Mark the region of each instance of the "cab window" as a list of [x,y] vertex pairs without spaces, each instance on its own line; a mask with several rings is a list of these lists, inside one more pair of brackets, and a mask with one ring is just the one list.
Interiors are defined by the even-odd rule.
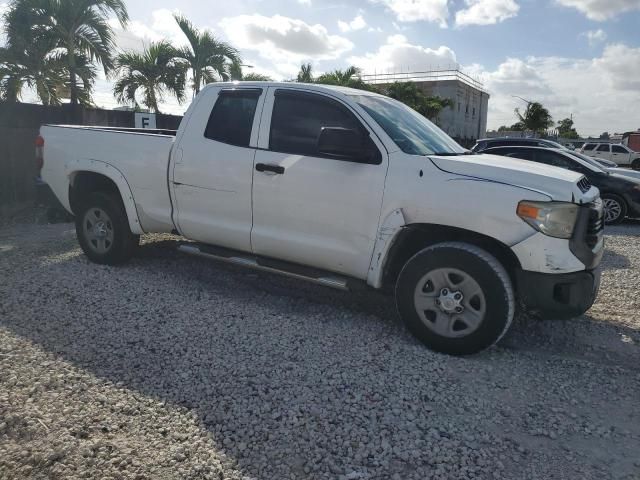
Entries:
[[630,153],[623,147],[618,145],[613,145],[612,148],[613,153],[617,153],[624,154]]
[[208,139],[232,145],[243,147],[249,146],[257,104],[262,91],[261,89],[234,90],[221,91],[211,113],[204,135]]
[[323,127],[338,127],[359,130],[363,128],[359,122],[349,110],[338,102],[322,95],[304,92],[278,90],[276,94],[272,117],[269,147],[271,151],[309,156],[318,156],[318,139]]

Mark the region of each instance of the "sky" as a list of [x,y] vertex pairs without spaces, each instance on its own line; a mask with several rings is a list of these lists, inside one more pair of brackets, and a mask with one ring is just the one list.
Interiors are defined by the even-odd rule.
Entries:
[[[166,38],[178,46],[187,43],[171,16],[175,12],[183,13],[198,27],[208,29],[240,50],[245,64],[253,66],[244,70],[267,74],[277,80],[295,78],[301,63],[311,62],[316,73],[356,65],[366,72],[420,70],[459,65],[462,70],[481,80],[490,94],[488,129],[515,123],[514,108],[527,105],[515,96],[543,103],[557,121],[572,115],[578,132],[584,135],[598,135],[603,132],[623,132],[640,128],[640,0],[254,0],[212,1],[208,0],[154,1],[127,0],[131,21],[127,30],[121,29],[116,21],[112,22],[121,50],[140,49],[149,42]],[[96,85],[95,101],[102,106],[115,106],[110,83],[103,78]],[[188,105],[179,105],[169,99],[162,107],[165,112],[182,113]]]

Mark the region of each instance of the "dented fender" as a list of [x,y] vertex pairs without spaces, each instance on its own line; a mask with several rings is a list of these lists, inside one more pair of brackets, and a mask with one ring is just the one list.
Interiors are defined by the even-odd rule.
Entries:
[[585,270],[585,265],[571,252],[569,242],[567,239],[554,238],[541,233],[537,233],[523,241],[512,246],[512,250],[518,258],[523,270],[542,273],[571,273]]
[[367,283],[374,288],[378,289],[382,287],[383,274],[384,270],[385,262],[388,257],[388,253],[394,241],[398,236],[398,234],[406,224],[406,220],[402,209],[395,209],[385,217],[378,231],[373,254],[367,278]]

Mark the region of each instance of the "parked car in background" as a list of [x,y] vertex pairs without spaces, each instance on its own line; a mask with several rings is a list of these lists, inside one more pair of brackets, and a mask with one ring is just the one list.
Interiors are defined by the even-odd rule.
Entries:
[[588,156],[577,151],[569,153],[572,155],[596,167],[603,168],[608,172],[638,180],[640,180],[640,171],[627,168],[623,168],[619,167],[613,162],[608,161],[600,159],[596,159]]
[[640,152],[635,152],[623,144],[600,143],[586,143],[580,151],[582,153],[594,158],[612,161],[619,166],[629,166],[636,170],[640,170]]
[[510,146],[529,146],[551,148],[564,149],[568,150],[568,148],[556,142],[550,140],[533,138],[500,137],[495,138],[490,138],[478,140],[472,150],[474,153],[479,153],[490,148]]
[[618,224],[628,216],[636,218],[640,217],[640,181],[613,173],[609,173],[604,168],[575,156],[573,152],[557,149],[548,149],[537,147],[500,147],[487,150],[483,153],[521,159],[574,171],[582,174],[595,186],[599,188],[604,205],[604,216],[606,224]]
[[472,354],[497,343],[511,326],[517,304],[555,318],[578,316],[590,308],[599,290],[599,266],[604,250],[603,209],[598,190],[580,173],[485,154],[481,163],[425,117],[399,102],[375,93],[339,87],[269,82],[213,83],[201,91],[187,111],[178,131],[159,134],[136,130],[46,125],[41,128],[44,163],[42,174],[64,206],[75,215],[78,240],[88,259],[100,264],[120,264],[132,256],[143,232],[176,232],[191,240],[180,247],[181,252],[275,273],[344,290],[365,286],[393,293],[401,317],[414,335],[432,349],[451,354]]

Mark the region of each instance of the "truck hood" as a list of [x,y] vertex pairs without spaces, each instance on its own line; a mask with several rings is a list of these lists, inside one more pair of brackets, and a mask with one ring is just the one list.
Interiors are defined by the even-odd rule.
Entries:
[[599,193],[597,188],[593,187],[585,193],[580,190],[578,183],[584,175],[569,170],[537,163],[530,161],[501,156],[486,154],[447,157],[430,156],[431,161],[440,169],[446,172],[472,178],[502,183],[538,192],[549,196],[552,200],[582,203],[587,203],[596,199]]

